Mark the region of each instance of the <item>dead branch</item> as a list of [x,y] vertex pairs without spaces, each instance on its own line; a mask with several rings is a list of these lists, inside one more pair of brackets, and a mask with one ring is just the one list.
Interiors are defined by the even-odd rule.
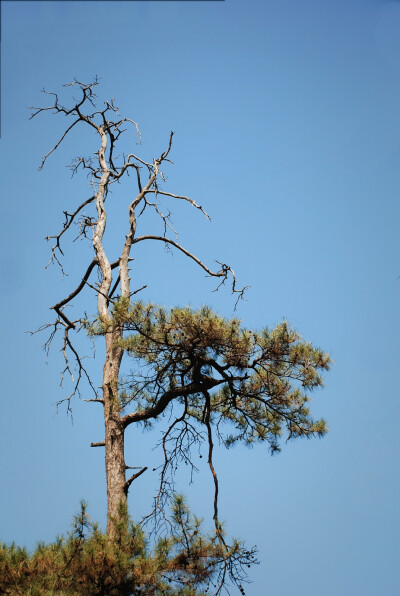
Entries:
[[[98,264],[97,258],[94,258],[88,267],[80,283],[74,291],[72,292],[65,298],[49,309],[54,310],[63,318],[66,316],[60,313],[63,313],[60,309],[78,295],[85,285],[90,276],[91,272],[92,272],[94,267]],[[65,317],[65,321],[72,325]]]
[[[68,404],[67,411],[71,412],[70,403],[72,398],[76,395],[80,396],[80,386],[81,380],[85,377],[97,400],[98,394],[88,373],[82,362],[83,358],[78,354],[69,337],[69,332],[71,328],[68,324],[64,331],[64,341],[61,350],[63,354],[65,363],[65,367],[61,374],[60,386],[63,386],[64,375],[68,373],[74,385],[72,392],[69,396],[56,402],[57,406],[61,405],[62,403],[67,402]],[[76,381],[70,365],[67,349],[73,354],[75,361],[75,369],[77,369],[77,376]]]
[[[191,467],[191,483],[193,478],[193,471],[198,471],[190,456],[190,451],[193,444],[197,442],[201,443],[203,439],[202,435],[186,419],[188,412],[188,404],[187,397],[185,397],[184,404],[184,412],[177,418],[175,418],[163,435],[162,440],[155,447],[162,446],[164,462],[161,468],[159,487],[157,494],[154,499],[154,506],[151,512],[141,520],[141,524],[145,524],[152,518],[157,526],[158,520],[158,513],[162,514],[164,521],[166,521],[165,512],[167,505],[172,499],[175,493],[173,476],[178,466],[178,459]],[[184,423],[183,429],[174,437],[171,432],[182,423]],[[168,445],[169,441],[173,443],[173,448],[169,450]],[[168,469],[170,472],[170,478],[167,478]],[[189,441],[185,441],[190,433]]]
[[153,193],[157,196],[158,194],[171,197],[177,199],[183,200],[188,202],[193,206],[201,211],[210,222],[212,220],[211,219],[207,212],[203,209],[203,207],[197,204],[194,200],[189,197],[181,195],[177,195],[169,192],[158,190],[160,189],[150,189],[146,192],[149,193]]
[[109,302],[107,303],[112,302],[110,303],[115,304],[115,300],[112,300],[111,296],[112,292],[111,292],[108,294],[104,294],[104,293],[100,291],[99,287],[97,287],[91,284],[87,281],[85,281],[85,284],[96,292],[97,295],[100,294]]
[[214,272],[211,270],[197,257],[175,241],[169,238],[162,236],[148,235],[144,235],[135,238],[132,243],[133,244],[146,240],[158,240],[172,245],[198,264],[202,268],[206,271],[209,276],[222,278],[222,280],[214,291],[218,290],[227,280],[230,274],[232,277],[232,293],[238,293],[239,295],[237,302],[241,297],[242,298],[245,291],[250,286],[245,286],[239,290],[236,287],[236,278],[235,273],[230,266],[216,261],[221,267],[220,271]]
[[127,494],[129,490],[129,488],[133,481],[137,479],[139,477],[148,469],[147,467],[143,467],[140,471],[132,475],[126,482],[124,488],[124,492]]
[[163,222],[164,228],[164,236],[165,236],[167,232],[167,228],[170,228],[171,231],[175,233],[176,239],[178,236],[178,234],[174,227],[172,226],[171,221],[171,213],[169,210],[167,214],[162,213],[158,203],[148,201],[145,197],[145,204],[142,211],[144,211],[145,207],[147,206],[151,206],[156,212],[159,215]]
[[99,398],[95,398],[97,399],[84,399],[83,401],[88,402],[101,403],[99,404],[104,405],[104,400]]

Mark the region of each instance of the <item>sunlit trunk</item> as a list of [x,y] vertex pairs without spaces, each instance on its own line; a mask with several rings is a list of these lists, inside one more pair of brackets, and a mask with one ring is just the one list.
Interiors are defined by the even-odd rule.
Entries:
[[115,347],[115,343],[122,333],[118,330],[106,334],[106,359],[103,371],[103,387],[105,434],[105,456],[107,491],[107,533],[111,538],[115,537],[115,525],[121,519],[121,515],[126,509],[127,502],[125,457],[124,456],[124,429],[121,422],[120,413],[120,406],[118,394],[118,378],[122,355],[122,348]]

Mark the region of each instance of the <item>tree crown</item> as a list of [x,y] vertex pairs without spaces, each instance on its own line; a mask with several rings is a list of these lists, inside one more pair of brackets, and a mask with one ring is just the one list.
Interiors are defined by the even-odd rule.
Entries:
[[[206,395],[209,399],[212,421],[227,447],[240,440],[250,444],[256,441],[267,441],[273,451],[279,450],[278,440],[286,429],[288,438],[326,434],[325,420],[313,420],[309,411],[310,391],[322,385],[321,371],[328,370],[331,361],[329,355],[305,341],[285,321],[273,329],[254,331],[243,328],[238,318],[227,319],[218,315],[207,306],[195,311],[188,307],[166,309],[155,305],[121,299],[114,304],[112,322],[102,323],[99,319],[88,327],[91,334],[104,334],[115,325],[121,325],[127,333],[117,342],[132,359],[131,377],[124,381],[120,396],[122,409],[134,405],[135,412],[125,417],[127,423],[154,419],[178,402],[183,405],[186,417],[205,422]],[[228,426],[232,432],[228,434],[222,431]]]

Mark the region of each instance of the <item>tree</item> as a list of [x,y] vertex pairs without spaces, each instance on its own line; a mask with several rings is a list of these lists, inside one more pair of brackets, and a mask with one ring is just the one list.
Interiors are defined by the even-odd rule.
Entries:
[[[61,104],[57,94],[43,91],[54,99],[50,106],[33,108],[32,118],[46,111],[66,117],[68,124],[64,133],[43,159],[39,170],[75,126],[86,126],[96,134],[98,141],[96,158],[78,156],[70,166],[74,175],[81,169],[87,171],[94,193],[75,207],[64,211],[65,219],[61,232],[46,239],[53,241],[50,262],[62,266],[63,249],[62,240],[73,224],[79,225],[79,237],[92,237],[93,254],[74,290],[52,307],[57,318],[40,329],[51,329],[51,335],[45,345],[47,350],[58,331],[62,333],[65,370],[74,380],[72,360],[77,370],[72,392],[66,399],[69,410],[72,397],[80,395],[82,382],[86,381],[93,395],[85,401],[100,404],[104,412],[104,441],[92,443],[92,447],[104,447],[107,485],[107,535],[116,540],[119,525],[125,516],[129,487],[148,469],[144,466],[127,478],[124,445],[125,431],[132,425],[150,425],[167,416],[172,422],[166,425],[161,442],[164,458],[160,473],[160,484],[150,516],[156,520],[165,517],[167,506],[175,496],[173,474],[179,462],[183,461],[194,467],[191,457],[191,448],[205,442],[207,446],[207,459],[214,483],[214,512],[215,536],[224,554],[225,571],[218,592],[224,583],[234,549],[225,539],[218,511],[218,478],[212,461],[215,436],[228,447],[237,442],[251,443],[258,440],[268,444],[272,452],[279,450],[279,439],[285,431],[289,439],[302,436],[323,435],[326,431],[324,420],[313,420],[308,409],[308,392],[322,384],[320,371],[329,369],[329,355],[305,342],[285,322],[272,330],[253,331],[242,328],[239,319],[224,319],[205,307],[197,311],[186,308],[167,309],[131,299],[144,288],[132,289],[129,267],[136,244],[148,241],[160,242],[183,253],[209,275],[218,278],[219,286],[229,282],[239,301],[246,288],[238,288],[234,271],[226,264],[220,262],[218,271],[213,271],[196,256],[166,234],[170,225],[169,215],[163,212],[159,199],[185,201],[209,218],[205,210],[191,198],[164,190],[165,178],[161,169],[169,160],[173,137],[171,132],[167,148],[150,163],[133,153],[117,156],[117,146],[122,134],[132,127],[140,141],[139,127],[135,121],[120,116],[114,100],[106,101],[102,109],[96,107],[96,78],[90,85],[76,81],[67,86],[78,89],[80,95],[69,108]],[[118,258],[111,262],[104,243],[108,215],[106,205],[114,199],[110,192],[131,174],[135,175],[135,196],[128,205],[126,236],[121,239],[121,248]],[[72,338],[73,332],[86,330],[93,339],[104,337],[106,353],[100,394],[97,389]],[[72,320],[65,308],[86,289],[95,293],[97,301],[97,317],[92,321],[84,314]],[[139,220],[146,210],[153,210],[163,223],[163,235],[138,235]],[[132,360],[131,374],[127,376],[120,373],[124,354]],[[98,283],[91,280],[97,271]],[[93,209],[89,216],[85,209]]]

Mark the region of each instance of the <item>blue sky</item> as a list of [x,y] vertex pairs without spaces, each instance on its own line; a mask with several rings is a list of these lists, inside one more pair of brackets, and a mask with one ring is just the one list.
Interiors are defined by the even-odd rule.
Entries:
[[[2,2],[1,272],[3,325],[2,340],[1,493],[1,540],[32,546],[39,540],[50,540],[66,530],[81,498],[87,499],[93,519],[105,522],[105,482],[101,449],[90,449],[89,442],[102,440],[101,414],[96,405],[75,402],[73,425],[62,409],[56,416],[54,402],[64,395],[58,385],[62,363],[56,346],[47,364],[40,348],[45,338],[25,333],[50,320],[48,308],[73,288],[88,254],[84,245],[75,243],[65,262],[70,275],[62,282],[56,268],[44,270],[50,251],[43,238],[61,228],[63,210],[78,204],[90,192],[84,177],[71,179],[65,166],[75,155],[95,151],[94,139],[80,131],[70,137],[39,174],[37,167],[62,130],[63,122],[52,115],[29,121],[27,105],[42,105],[41,87],[55,91],[75,77],[84,81],[101,76],[100,99],[115,96],[121,112],[139,122],[144,142],[136,150],[149,159],[165,148],[170,130],[176,131],[167,186],[171,191],[190,195],[212,215],[209,224],[187,205],[176,205],[173,218],[181,242],[211,265],[214,258],[231,263],[241,283],[252,286],[237,312],[245,326],[258,328],[287,319],[306,338],[331,353],[336,365],[326,376],[326,388],[314,394],[313,411],[328,420],[330,431],[326,439],[284,443],[281,454],[272,458],[263,447],[219,452],[216,461],[221,483],[221,505],[228,532],[258,546],[262,563],[253,573],[248,595],[300,596],[397,595],[400,591],[397,568],[399,552],[399,394],[398,385],[400,273],[399,209],[400,117],[400,3],[374,0],[230,0],[220,2]],[[213,285],[191,262],[148,245],[136,254],[134,273],[138,285],[149,284],[143,298],[168,305],[209,304],[226,316],[232,316],[234,301],[227,290],[212,294]],[[203,469],[192,487],[182,485],[196,514],[210,516],[210,478]],[[132,513],[144,513],[154,485],[144,477],[129,499]],[[130,436],[126,457],[146,465],[149,437]],[[109,252],[119,247],[116,227],[111,229]],[[100,376],[101,348],[92,368]],[[124,188],[120,201],[125,206],[130,189]]]

